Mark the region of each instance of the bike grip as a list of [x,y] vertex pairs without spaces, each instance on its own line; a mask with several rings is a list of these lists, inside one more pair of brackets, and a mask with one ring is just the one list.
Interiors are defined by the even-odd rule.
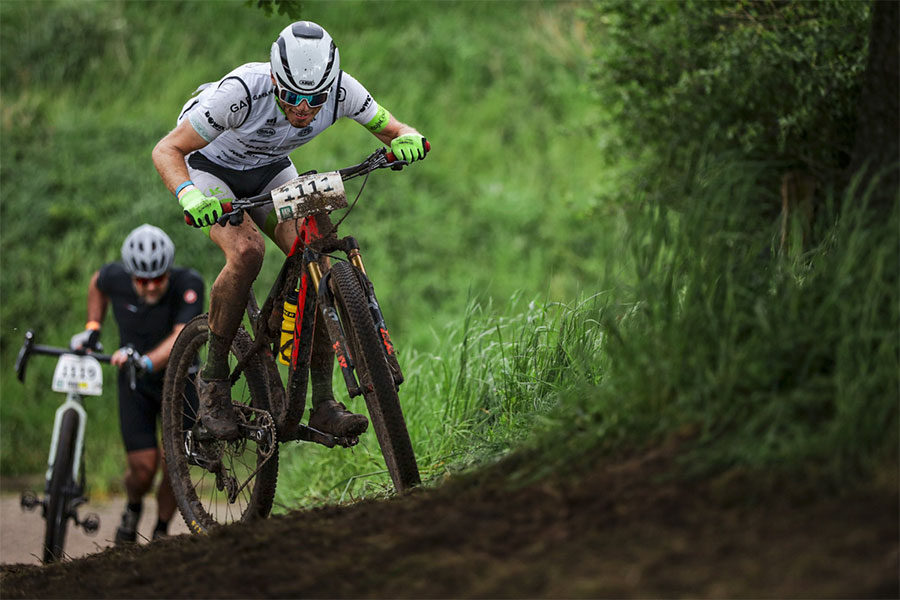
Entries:
[[[387,158],[388,163],[394,162],[397,160],[393,152],[389,151],[386,155],[386,160]],[[431,147],[429,143],[426,138],[424,146],[426,153],[430,151]]]
[[[221,205],[224,214],[233,211],[232,202],[222,202]],[[190,226],[194,226],[194,220],[187,211],[184,211],[184,218],[185,224]]]

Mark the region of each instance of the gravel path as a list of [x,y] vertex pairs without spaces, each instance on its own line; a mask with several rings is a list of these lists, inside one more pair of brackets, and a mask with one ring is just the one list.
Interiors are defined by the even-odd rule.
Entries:
[[[8,487],[0,497],[0,564],[40,564],[44,531],[44,520],[41,516],[39,507],[33,512],[23,511],[20,506],[19,494],[13,494]],[[79,509],[80,518],[92,511],[100,516],[100,530],[94,535],[87,535],[80,527],[75,527],[70,523],[65,550],[68,556],[75,558],[98,552],[112,545],[125,503],[124,497],[112,497],[101,501],[91,501]],[[139,539],[141,544],[147,544],[156,522],[156,503],[154,498],[148,497],[145,501],[145,506],[139,528]],[[170,534],[188,534],[187,528],[177,511],[170,525]]]

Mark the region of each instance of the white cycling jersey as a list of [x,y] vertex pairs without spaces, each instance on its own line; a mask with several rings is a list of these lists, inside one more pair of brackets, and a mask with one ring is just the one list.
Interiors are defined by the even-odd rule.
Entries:
[[365,125],[373,119],[379,107],[364,87],[348,73],[341,72],[336,84],[337,93],[332,93],[308,127],[298,128],[291,125],[275,100],[269,63],[257,62],[240,66],[218,81],[200,86],[198,95],[190,99],[183,107],[178,123],[187,118],[198,134],[210,143],[198,151],[215,164],[234,170],[245,170],[273,163],[287,156],[295,149],[311,140],[340,118],[347,117]]

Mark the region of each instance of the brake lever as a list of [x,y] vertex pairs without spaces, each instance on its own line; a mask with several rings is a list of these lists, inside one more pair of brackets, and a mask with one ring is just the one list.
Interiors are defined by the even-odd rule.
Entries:
[[125,350],[128,357],[127,361],[127,365],[129,381],[129,387],[131,391],[135,391],[136,387],[137,370],[135,364],[135,355],[136,351],[132,346],[127,346]]
[[236,210],[224,214],[217,219],[217,224],[223,227],[229,224],[233,226],[238,226],[242,224],[244,216],[244,210]]

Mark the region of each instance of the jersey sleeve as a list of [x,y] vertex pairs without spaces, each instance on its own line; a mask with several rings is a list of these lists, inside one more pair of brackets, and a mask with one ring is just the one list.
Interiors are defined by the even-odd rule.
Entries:
[[373,119],[378,109],[378,105],[364,86],[348,73],[343,72],[340,93],[342,97],[339,102],[338,117],[348,117],[361,124],[365,125]]
[[109,263],[100,268],[96,285],[98,290],[108,297],[116,296],[122,294],[123,281],[127,281],[130,285],[130,277],[120,263]]
[[204,287],[203,280],[197,272],[191,269],[180,280],[179,289],[175,290],[177,295],[174,323],[179,324],[184,324],[203,312],[204,302]]
[[99,272],[96,284],[98,290],[104,294],[108,296],[109,295],[110,273],[110,264],[102,266]]
[[230,76],[225,78],[217,85],[210,86],[202,92],[198,98],[198,102],[190,111],[188,117],[192,126],[201,137],[209,143],[227,130],[239,127],[247,118],[252,105],[248,86],[243,80],[235,76]]

